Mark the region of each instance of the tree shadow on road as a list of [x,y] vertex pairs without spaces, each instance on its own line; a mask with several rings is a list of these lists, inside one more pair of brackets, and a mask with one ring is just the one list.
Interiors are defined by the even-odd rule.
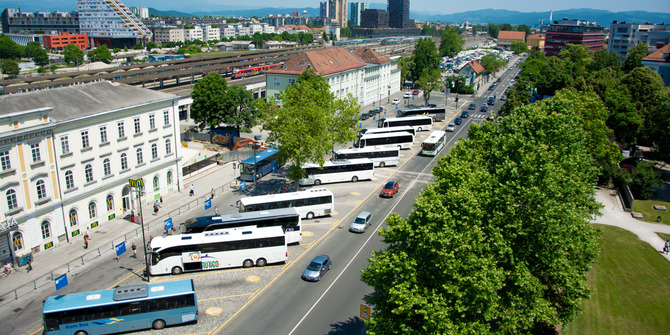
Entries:
[[327,334],[330,335],[344,335],[361,334],[365,334],[366,328],[364,321],[360,318],[356,316],[357,317],[352,317],[347,320],[342,322],[338,322],[330,325],[331,329]]

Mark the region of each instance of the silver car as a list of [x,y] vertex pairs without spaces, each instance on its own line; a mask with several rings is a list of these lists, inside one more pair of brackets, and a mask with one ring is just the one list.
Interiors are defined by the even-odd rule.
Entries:
[[351,224],[350,226],[349,231],[359,233],[364,233],[367,227],[370,226],[371,222],[371,213],[369,212],[364,211],[364,212],[359,213]]

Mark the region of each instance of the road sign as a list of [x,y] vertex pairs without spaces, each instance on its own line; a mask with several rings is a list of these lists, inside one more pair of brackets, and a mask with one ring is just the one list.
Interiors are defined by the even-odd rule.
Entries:
[[211,199],[207,199],[207,201],[206,199],[204,203],[205,207],[205,210],[207,210],[211,208],[212,204]]
[[361,304],[360,307],[360,317],[365,320],[370,320],[371,308],[368,306]]
[[164,226],[166,231],[172,228],[173,226],[172,218],[170,218],[165,220],[164,221]]
[[68,285],[67,274],[63,274],[63,275],[56,278],[54,280],[56,288],[56,290],[58,290]]
[[115,246],[115,249],[117,257],[121,255],[126,252],[126,249],[125,242],[122,242]]
[[244,190],[246,187],[246,183],[245,181],[241,181],[240,184],[240,190]]

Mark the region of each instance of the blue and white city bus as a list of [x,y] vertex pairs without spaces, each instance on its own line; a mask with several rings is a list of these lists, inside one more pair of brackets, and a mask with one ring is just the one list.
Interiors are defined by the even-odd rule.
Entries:
[[276,154],[278,150],[274,148],[268,148],[267,150],[257,153],[253,156],[241,162],[240,173],[240,179],[246,181],[254,181],[254,171],[256,171],[256,181],[265,175],[273,172],[273,170],[277,169],[282,165],[276,159]]
[[194,286],[192,279],[188,279],[154,284],[142,284],[119,287],[112,289],[77,293],[48,297],[44,302],[43,310],[44,334],[49,335],[73,334],[78,335],[111,334],[152,328],[159,329],[169,326],[193,322],[197,322],[199,314]]

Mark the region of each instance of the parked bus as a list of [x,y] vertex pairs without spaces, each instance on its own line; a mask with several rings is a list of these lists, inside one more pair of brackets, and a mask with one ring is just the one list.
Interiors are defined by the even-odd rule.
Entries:
[[269,264],[286,262],[288,255],[286,238],[282,229],[278,226],[261,228],[253,226],[248,226],[220,230],[208,231],[202,233],[173,235],[154,237],[150,243],[151,253],[151,262],[149,266],[149,272],[153,275],[172,274],[176,275],[185,272],[219,269],[237,267],[251,267],[255,265],[259,267]]
[[363,129],[360,134],[376,134],[383,133],[400,132],[405,131],[403,132],[408,132],[415,136],[416,136],[416,129],[410,126],[399,126],[397,127],[376,128],[370,129]]
[[75,334],[82,335],[91,334],[112,334],[151,328],[156,329],[162,329],[163,327],[198,321],[198,309],[196,295],[192,278],[188,279],[154,284],[142,284],[119,287],[112,289],[76,293],[49,297],[44,301],[43,310],[44,335]]
[[304,191],[275,194],[242,198],[238,203],[240,213],[256,211],[264,211],[281,208],[295,208],[302,218],[312,219],[316,216],[322,216],[331,215],[334,211],[334,196],[332,192],[325,188],[320,188],[316,189],[311,189]]
[[356,148],[364,148],[370,146],[374,146],[387,148],[410,149],[414,141],[414,137],[412,134],[405,132],[393,132],[395,133],[365,134],[359,135],[359,139],[355,140],[353,146]]
[[436,156],[442,149],[446,144],[446,132],[442,131],[434,131],[426,138],[422,144],[422,149],[421,154],[428,156]]
[[411,116],[409,117],[382,119],[378,120],[378,127],[381,128],[390,127],[405,126],[409,126],[413,127],[417,131],[428,131],[432,129],[433,121],[432,117],[424,116]]
[[255,157],[251,157],[241,162],[240,173],[240,179],[246,181],[254,181],[254,167],[255,165],[256,176],[256,180],[260,179],[263,176],[272,172],[282,166],[276,160],[276,154],[279,150],[272,148],[267,148],[269,149],[256,154]]
[[370,180],[374,172],[374,163],[369,159],[351,159],[353,160],[335,161],[326,161],[322,167],[316,164],[306,164],[303,168],[305,171],[305,177],[299,180],[299,185],[319,185],[325,183],[345,182],[348,181],[355,182],[359,180]]
[[431,117],[436,121],[441,121],[445,119],[446,109],[443,107],[433,107],[421,106],[423,107],[401,109],[397,110],[396,115],[398,117],[418,116],[422,115]]
[[288,244],[300,243],[302,234],[300,213],[294,208],[285,208],[245,213],[226,214],[215,216],[208,216],[189,219],[184,223],[185,227],[184,233],[189,234],[213,231],[222,229],[249,226],[265,227],[280,226],[286,235]]
[[377,147],[371,146],[371,147],[348,149],[342,149],[334,150],[332,156],[331,160],[347,160],[361,158],[367,158],[373,161],[376,167],[395,166],[399,164],[399,148],[393,148]]

